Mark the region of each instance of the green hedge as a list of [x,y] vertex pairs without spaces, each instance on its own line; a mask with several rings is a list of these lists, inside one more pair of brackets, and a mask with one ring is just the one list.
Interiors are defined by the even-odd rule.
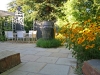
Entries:
[[37,44],[36,42],[37,47],[48,48],[55,48],[61,46],[61,41],[60,41],[56,39],[54,39],[46,40],[42,38],[40,38],[37,42]]

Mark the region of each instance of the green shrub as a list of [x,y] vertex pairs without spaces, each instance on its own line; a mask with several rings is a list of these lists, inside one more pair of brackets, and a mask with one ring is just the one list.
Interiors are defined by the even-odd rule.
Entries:
[[44,40],[46,39],[41,38],[37,41],[36,45],[39,47],[46,48],[53,48],[61,46],[61,41],[60,41],[56,39]]
[[0,36],[0,41],[5,41],[5,36],[1,35]]

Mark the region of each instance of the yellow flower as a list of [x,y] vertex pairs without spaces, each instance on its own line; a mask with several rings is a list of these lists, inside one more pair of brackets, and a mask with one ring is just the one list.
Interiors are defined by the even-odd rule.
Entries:
[[93,44],[88,47],[92,48],[96,45],[94,44]]
[[75,39],[70,40],[73,42],[74,42],[77,40]]
[[100,51],[100,46],[99,49]]
[[90,31],[89,28],[85,28],[83,31],[83,35],[87,35]]
[[74,38],[74,34],[70,34],[70,38]]
[[96,27],[96,23],[92,23],[92,25],[91,23],[89,27],[92,28]]
[[85,49],[89,49],[89,48],[88,44],[85,48]]
[[86,22],[88,21],[84,21],[84,24],[88,23]]
[[81,37],[79,38],[78,39],[78,44],[80,44],[84,42],[85,38]]
[[84,47],[85,45],[86,44],[81,45]]
[[77,29],[72,29],[72,33],[76,34],[78,31]]
[[100,26],[99,26],[97,27],[96,27],[95,31],[100,33]]
[[84,48],[86,49],[89,49],[94,47],[96,45],[94,44],[90,45],[88,45]]
[[88,19],[87,22],[90,22],[92,20]]
[[54,37],[62,42],[61,44],[63,45],[66,41],[66,37],[59,33],[59,34]]
[[91,36],[92,37],[89,37],[85,40],[88,40],[90,42],[95,40],[95,37]]

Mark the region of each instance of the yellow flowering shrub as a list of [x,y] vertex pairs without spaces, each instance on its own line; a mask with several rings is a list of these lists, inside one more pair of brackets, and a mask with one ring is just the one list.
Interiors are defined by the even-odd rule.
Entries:
[[66,40],[65,36],[59,33],[54,37],[57,39],[61,41],[61,45],[65,45],[63,44],[67,41]]
[[86,60],[93,59],[95,59],[100,58],[100,22],[96,21],[94,21],[94,22],[89,19],[89,20],[86,21],[80,24],[78,23],[68,24],[63,26],[61,29],[60,33],[64,36],[65,36],[67,41],[66,40],[67,44],[67,46],[70,50],[72,47],[73,51],[72,52],[74,56],[75,57],[82,62]]

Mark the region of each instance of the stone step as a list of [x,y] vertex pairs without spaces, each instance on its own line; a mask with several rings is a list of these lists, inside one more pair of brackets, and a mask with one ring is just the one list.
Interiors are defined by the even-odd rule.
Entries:
[[100,75],[100,59],[92,59],[87,61],[86,60],[83,64],[82,69],[84,75]]
[[18,53],[14,51],[6,51],[8,50],[0,52],[0,73],[1,73],[19,64],[20,63],[21,63],[20,57],[20,53]]

